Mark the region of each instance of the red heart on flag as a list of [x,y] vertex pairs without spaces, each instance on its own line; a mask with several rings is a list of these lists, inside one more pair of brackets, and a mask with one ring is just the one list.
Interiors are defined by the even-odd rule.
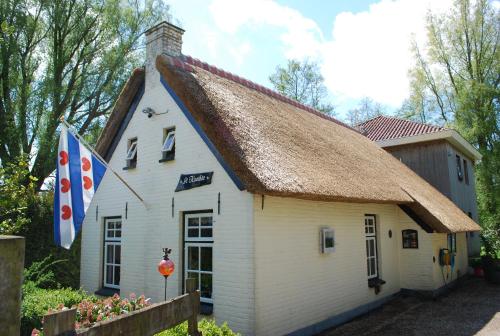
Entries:
[[68,153],[65,151],[61,151],[59,154],[60,158],[61,157],[60,161],[59,161],[61,165],[63,165],[67,164],[69,160]]
[[82,168],[85,172],[86,171],[90,170],[91,166],[91,164],[90,160],[85,157],[84,157],[81,159],[82,163]]
[[61,217],[63,220],[67,220],[71,218],[72,212],[71,208],[67,205],[65,205],[61,207],[62,212]]
[[93,184],[91,178],[90,178],[87,176],[83,176],[83,185],[86,190],[87,190],[91,188]]
[[60,182],[61,184],[61,192],[65,193],[69,191],[71,186],[71,185],[70,181],[66,178],[62,178]]

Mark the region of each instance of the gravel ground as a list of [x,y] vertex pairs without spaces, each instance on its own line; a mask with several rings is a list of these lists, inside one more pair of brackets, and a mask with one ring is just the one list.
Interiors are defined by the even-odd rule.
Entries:
[[469,336],[473,335],[490,336],[500,336],[500,286],[487,283],[483,279],[471,278],[466,280],[449,293],[434,300],[424,299],[413,297],[398,297],[376,310],[339,327],[327,331],[317,336],[343,336],[366,335],[394,336],[398,335],[413,336],[442,336]]

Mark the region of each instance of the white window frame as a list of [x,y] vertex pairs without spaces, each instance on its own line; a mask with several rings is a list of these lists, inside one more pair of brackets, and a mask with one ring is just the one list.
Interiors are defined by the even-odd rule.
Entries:
[[[109,218],[104,218],[104,234],[103,273],[103,281],[104,287],[116,289],[120,289],[119,285],[115,284],[115,275],[116,267],[120,267],[120,280],[121,278],[121,263],[116,265],[115,260],[115,246],[120,246],[120,262],[121,260],[121,247],[122,221],[121,217],[113,217]],[[112,283],[107,283],[107,272],[108,266],[112,266],[113,271],[112,278]],[[112,262],[108,262],[108,246],[113,246],[113,258]],[[115,223],[120,222],[120,229],[116,229],[116,227],[112,229],[108,229],[108,225],[111,221]],[[114,237],[110,237],[109,234],[110,230],[114,232]],[[116,237],[116,232],[120,230],[120,237]]]
[[[165,138],[164,143],[162,147],[162,152],[164,153],[168,153],[172,151],[175,144],[175,130],[170,130],[169,132],[168,130]],[[173,138],[172,141],[168,147],[167,146],[169,138]]]
[[137,151],[137,138],[130,140],[130,144],[127,153],[126,160],[130,161],[134,159],[136,157]]
[[[185,217],[185,222],[184,233],[185,241],[194,242],[198,242],[213,241],[213,217],[213,213],[200,213],[198,214],[186,214]],[[198,229],[198,237],[189,237],[188,232],[189,228],[193,229],[196,227],[190,227],[188,226],[189,218],[199,218],[200,222],[196,228]],[[201,223],[201,217],[211,217],[212,219],[212,225],[208,226],[202,226]],[[202,237],[201,234],[201,229],[211,229],[212,231],[212,235],[209,237]]]
[[[185,242],[184,245],[185,246],[184,267],[185,279],[189,278],[188,277],[188,273],[198,273],[198,283],[197,285],[200,290],[200,301],[213,304],[213,297],[211,298],[201,297],[201,274],[210,274],[212,277],[212,295],[213,293],[213,242],[202,243],[200,242]],[[189,255],[188,251],[189,247],[198,247],[199,250],[202,247],[208,247],[212,248],[212,271],[201,271],[201,253],[200,251],[200,256],[198,260],[198,270],[188,269],[188,259]]]
[[[376,278],[379,276],[378,271],[378,253],[377,238],[376,215],[365,215],[364,219],[365,239],[365,247],[367,255],[366,257],[367,269],[367,273],[368,279]],[[369,241],[373,241],[374,250],[373,248],[374,255],[369,255]],[[373,258],[375,261],[375,269],[371,270],[370,262]]]
[[[321,231],[321,253],[331,253],[335,251],[335,234],[333,229],[331,228],[322,228]],[[326,238],[331,235],[333,242],[333,246],[331,247],[326,247]]]
[[[213,268],[213,255],[214,251],[213,236],[213,228],[214,218],[213,213],[209,212],[186,214],[184,216],[184,263],[183,267],[184,277],[186,280],[188,277],[188,273],[198,273],[198,289],[200,289],[200,301],[206,303],[213,304],[213,298],[201,297],[201,274],[210,274],[212,277],[212,295],[213,293],[213,285],[214,281]],[[189,258],[188,249],[190,247],[212,247],[212,271],[201,271],[201,252],[198,264],[198,270],[188,269],[188,256]],[[188,237],[188,227],[189,218],[199,218],[198,231],[198,237]],[[212,221],[210,226],[201,226],[201,217],[211,217]],[[201,228],[211,229],[212,235],[209,237],[201,237]]]

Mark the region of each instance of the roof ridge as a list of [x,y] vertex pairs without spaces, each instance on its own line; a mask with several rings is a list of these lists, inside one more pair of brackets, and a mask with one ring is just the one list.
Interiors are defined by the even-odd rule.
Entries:
[[323,113],[318,110],[292,99],[262,85],[246,79],[233,73],[229,72],[188,55],[182,55],[178,57],[174,57],[167,55],[163,55],[169,59],[171,65],[173,65],[187,71],[193,72],[192,65],[210,72],[216,75],[232,81],[267,95],[268,96],[279,100],[318,116],[324,119],[328,120],[359,133],[359,130],[350,126],[339,120]]

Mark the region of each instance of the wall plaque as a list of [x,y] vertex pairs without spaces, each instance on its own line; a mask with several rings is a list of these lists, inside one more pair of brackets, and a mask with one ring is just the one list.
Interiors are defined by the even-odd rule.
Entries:
[[206,185],[211,184],[212,180],[213,172],[203,172],[205,173],[187,174],[181,174],[178,184],[175,190],[175,192],[186,190]]

